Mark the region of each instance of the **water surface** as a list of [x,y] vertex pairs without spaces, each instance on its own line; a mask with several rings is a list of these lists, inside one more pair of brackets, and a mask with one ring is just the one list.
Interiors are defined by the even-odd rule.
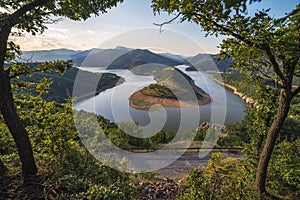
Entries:
[[130,70],[104,70],[100,68],[81,68],[81,69],[93,72],[108,72],[117,74],[125,79],[124,83],[111,89],[105,91],[94,97],[89,98],[75,104],[74,108],[78,110],[83,110],[101,115],[114,122],[129,121],[137,121],[143,128],[145,132],[150,133],[162,129],[162,128],[167,131],[183,131],[193,129],[203,122],[211,121],[213,122],[227,125],[234,122],[239,122],[244,118],[245,114],[246,105],[237,95],[233,94],[231,90],[227,90],[222,86],[210,79],[211,74],[195,71],[185,71],[186,66],[178,66],[177,68],[181,70],[192,78],[197,86],[201,88],[212,97],[213,102],[210,104],[195,108],[165,108],[153,111],[138,110],[129,106],[129,98],[131,94],[140,89],[155,82],[152,76],[142,76],[133,74]]

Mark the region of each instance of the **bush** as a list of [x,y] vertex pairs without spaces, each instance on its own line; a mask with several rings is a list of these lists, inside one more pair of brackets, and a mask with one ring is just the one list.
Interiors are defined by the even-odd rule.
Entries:
[[295,199],[300,199],[300,181],[299,183],[300,177],[300,139],[291,142],[285,141],[279,144],[275,149],[270,162],[267,182],[267,186],[271,189],[272,193],[288,198]]
[[[21,190],[23,184],[18,174],[20,171],[20,162],[10,135],[3,124],[0,118],[0,134],[1,152],[3,160],[9,171],[8,175],[0,178],[7,179],[1,183],[1,191],[9,191],[10,198],[14,199],[18,199],[22,196],[34,199],[38,198],[55,199],[121,199],[136,198],[139,190],[137,179],[132,175],[107,167],[102,164],[91,155],[82,144],[75,127],[73,120],[73,114],[71,104],[60,104],[45,101],[38,97],[24,97],[17,99],[18,111],[25,125],[32,143],[35,159],[39,169],[39,175],[43,179],[35,184],[44,188],[35,194],[32,193],[33,190]],[[21,195],[27,191],[31,193]]]
[[204,199],[202,200],[211,199],[226,199],[230,200],[235,199],[243,199],[247,200],[252,199],[259,199],[257,194],[254,188],[254,181],[251,176],[247,166],[242,158],[228,158],[224,157],[221,153],[216,153],[212,155],[212,156],[207,167],[202,169],[201,168],[192,170],[189,174],[187,179],[186,188],[186,193],[182,194],[179,199],[185,200]]

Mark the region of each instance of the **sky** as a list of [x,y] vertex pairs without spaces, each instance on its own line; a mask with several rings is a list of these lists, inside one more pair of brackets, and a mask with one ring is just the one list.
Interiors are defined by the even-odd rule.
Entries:
[[[77,50],[84,50],[94,48],[113,48],[117,46],[123,46],[133,48],[149,49],[158,52],[166,52],[188,56],[195,55],[199,53],[218,53],[218,46],[224,38],[211,36],[205,37],[205,32],[198,26],[192,23],[187,22],[181,23],[175,21],[171,24],[164,26],[162,30],[152,23],[161,23],[172,18],[165,13],[158,15],[154,15],[151,6],[151,0],[125,0],[116,7],[108,10],[108,12],[97,17],[93,17],[85,21],[76,22],[66,19],[54,24],[48,25],[48,28],[43,34],[35,36],[27,35],[13,39],[16,43],[20,45],[22,50],[40,50],[65,48]],[[248,7],[248,14],[253,14],[256,10],[264,8],[271,8],[270,15],[280,17],[295,8],[295,5],[300,3],[300,0],[262,0],[262,2],[253,4]]]

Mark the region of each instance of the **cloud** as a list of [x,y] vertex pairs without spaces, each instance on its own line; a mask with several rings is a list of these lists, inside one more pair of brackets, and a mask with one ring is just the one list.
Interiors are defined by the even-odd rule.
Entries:
[[102,31],[99,32],[95,30],[89,29],[88,30],[84,29],[70,30],[66,28],[49,27],[44,33],[34,36],[30,35],[32,34],[26,33],[20,37],[13,36],[9,38],[17,44],[19,44],[22,50],[42,50],[63,48],[74,49],[74,50],[81,49],[97,48],[105,41],[109,39],[117,33]]
[[72,35],[68,29],[62,29],[50,27],[51,28],[49,28],[45,31],[44,36],[48,37],[49,38],[61,40],[71,36]]
[[52,28],[47,29],[43,34],[39,34],[35,36],[30,35],[32,34],[26,33],[24,34],[20,37],[14,36],[10,37],[10,40],[14,42],[20,46],[22,50],[37,50],[48,49],[67,48],[76,49],[76,45],[72,45],[72,43],[67,42],[68,38],[70,37],[74,37],[74,34],[71,34],[68,29],[64,29]]
[[31,36],[33,35],[27,34],[25,36],[17,37],[11,37],[10,40],[11,40],[20,46],[22,50],[44,50],[48,49],[67,48],[74,48],[76,47],[72,45],[64,42],[55,38],[50,37],[43,35]]
[[93,34],[97,33],[95,31],[91,30],[87,30],[86,32],[93,35]]

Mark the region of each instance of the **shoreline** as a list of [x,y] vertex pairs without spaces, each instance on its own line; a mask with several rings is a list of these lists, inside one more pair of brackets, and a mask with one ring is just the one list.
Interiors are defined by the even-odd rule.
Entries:
[[94,97],[107,90],[110,89],[114,88],[124,83],[125,81],[126,80],[122,77],[121,76],[115,85],[108,85],[98,89],[95,90],[97,91],[92,92],[88,92],[82,95],[73,97],[72,95],[72,97],[73,101],[74,99],[76,100],[72,103],[80,103],[80,102],[89,98]]
[[217,83],[223,86],[232,90],[234,94],[236,94],[238,96],[248,104],[250,104],[254,106],[254,107],[258,106],[258,102],[255,100],[247,96],[246,94],[239,92],[237,88],[231,85],[225,83],[218,80],[212,76],[210,78]]

